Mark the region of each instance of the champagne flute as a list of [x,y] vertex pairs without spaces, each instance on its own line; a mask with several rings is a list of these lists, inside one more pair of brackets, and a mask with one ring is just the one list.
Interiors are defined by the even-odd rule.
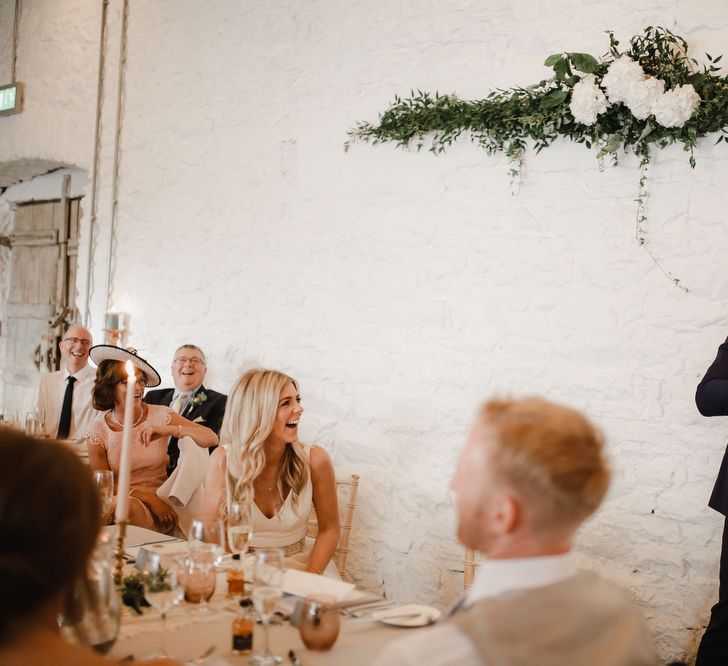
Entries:
[[[231,579],[236,580],[241,588],[244,580],[242,561],[242,557],[247,551],[247,547],[253,533],[251,503],[248,501],[233,501],[229,503],[227,518],[227,530],[228,544],[230,549],[233,554],[238,556],[238,562]],[[242,595],[243,590],[239,588]]]
[[[225,549],[225,535],[223,521],[219,519],[194,519],[191,524],[188,536],[188,541],[190,552],[190,557],[201,574],[203,582],[207,580],[207,576],[221,560]],[[200,613],[209,611],[206,595],[202,594]]]
[[254,606],[263,623],[265,639],[265,646],[263,651],[256,654],[251,658],[250,663],[260,666],[272,666],[282,661],[281,657],[271,654],[269,647],[269,622],[283,594],[284,562],[283,550],[279,548],[256,548],[253,575],[254,586],[252,595]]
[[165,648],[166,617],[169,610],[183,598],[184,588],[181,583],[181,572],[179,563],[176,559],[153,553],[146,564],[144,571],[144,594],[147,601],[159,611],[162,621],[162,630],[160,634],[160,656],[168,656]]
[[114,479],[112,470],[97,470],[92,474],[98,491],[102,507],[102,517],[106,522],[113,503],[114,485]]

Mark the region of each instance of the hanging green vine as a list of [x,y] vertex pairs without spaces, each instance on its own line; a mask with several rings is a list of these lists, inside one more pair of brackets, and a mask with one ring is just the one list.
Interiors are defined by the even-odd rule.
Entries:
[[585,53],[559,53],[546,58],[545,65],[553,69],[553,76],[533,85],[493,91],[485,99],[469,101],[454,96],[419,91],[407,97],[396,96],[393,103],[381,114],[377,123],[360,122],[349,132],[345,147],[347,152],[355,141],[374,143],[394,142],[399,147],[427,148],[439,155],[464,134],[490,154],[503,153],[508,157],[512,176],[518,179],[524,155],[529,143],[538,153],[562,136],[596,150],[600,165],[609,158],[616,163],[620,149],[633,151],[640,159],[640,179],[637,199],[636,236],[658,266],[676,285],[685,290],[646,247],[645,238],[647,185],[646,178],[651,146],[662,148],[679,142],[688,153],[690,166],[695,167],[693,150],[699,138],[718,132],[717,143],[728,139],[728,78],[717,74],[721,58],[705,54],[709,63],[700,68],[697,61],[689,56],[687,42],[666,28],[647,27],[642,35],[632,37],[626,50],[619,51],[619,43],[612,32],[608,32],[610,41],[609,53],[600,60]]

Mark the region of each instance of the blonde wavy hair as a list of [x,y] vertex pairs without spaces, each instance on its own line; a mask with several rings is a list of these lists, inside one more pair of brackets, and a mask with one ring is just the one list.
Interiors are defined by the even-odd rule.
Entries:
[[[298,383],[291,377],[276,370],[254,369],[245,372],[233,387],[228,397],[220,434],[220,444],[227,446],[227,471],[226,480],[228,501],[254,501],[253,481],[263,472],[266,461],[264,445],[274,427],[281,391],[291,382],[298,391]],[[309,478],[309,464],[300,441],[296,440],[286,446],[277,480],[277,488],[280,498],[284,499],[283,490],[284,486],[291,488],[293,503],[297,507],[299,494]]]

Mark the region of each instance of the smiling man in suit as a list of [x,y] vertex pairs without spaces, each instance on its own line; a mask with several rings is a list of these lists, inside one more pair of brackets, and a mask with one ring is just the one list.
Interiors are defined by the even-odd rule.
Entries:
[[[167,405],[189,420],[204,425],[219,434],[224,414],[227,396],[207,388],[202,384],[207,370],[205,355],[198,346],[185,343],[176,350],[171,367],[175,387],[150,391],[145,396],[144,401],[150,404]],[[167,471],[169,477],[177,466],[179,456],[179,445],[176,437],[170,437],[168,447],[169,463]]]

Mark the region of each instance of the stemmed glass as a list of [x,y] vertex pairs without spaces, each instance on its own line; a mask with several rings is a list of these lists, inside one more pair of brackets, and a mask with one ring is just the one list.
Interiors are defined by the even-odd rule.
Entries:
[[144,594],[147,601],[159,611],[162,621],[162,630],[160,636],[160,656],[167,656],[165,644],[166,624],[166,617],[169,610],[176,604],[180,602],[184,594],[184,590],[181,580],[181,571],[179,562],[174,558],[165,557],[159,554],[152,554],[146,564],[144,571]]
[[112,470],[97,470],[93,472],[93,477],[100,497],[102,509],[102,517],[106,522],[113,502],[114,486],[114,479]]
[[243,581],[244,577],[243,572],[242,557],[247,551],[248,544],[252,536],[253,531],[252,520],[252,507],[250,501],[233,501],[229,503],[227,518],[227,530],[228,544],[231,552],[239,558],[234,572],[236,581]]
[[263,623],[265,639],[265,646],[263,651],[256,654],[251,658],[250,663],[260,666],[272,666],[282,661],[281,657],[271,654],[269,647],[269,622],[283,594],[284,562],[283,550],[279,548],[256,548],[253,575],[253,582],[254,586],[252,595],[254,606]]
[[193,519],[188,535],[188,541],[190,552],[190,558],[196,569],[200,572],[203,583],[200,612],[205,612],[209,610],[207,596],[204,592],[208,576],[215,566],[220,564],[225,548],[225,537],[223,521],[219,519]]

